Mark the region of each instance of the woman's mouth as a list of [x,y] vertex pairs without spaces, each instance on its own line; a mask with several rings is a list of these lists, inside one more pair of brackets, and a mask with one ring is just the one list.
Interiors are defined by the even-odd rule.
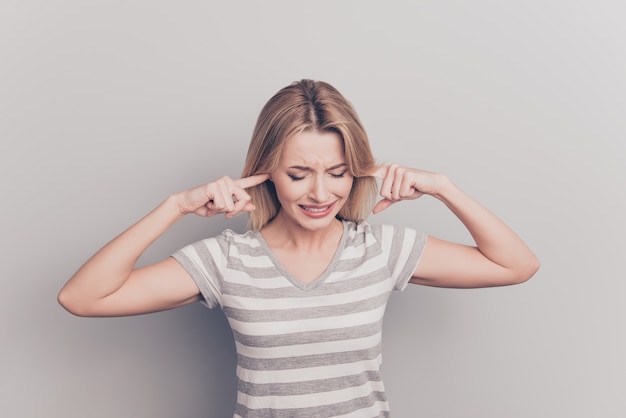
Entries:
[[303,213],[308,216],[314,218],[320,218],[325,216],[329,214],[332,210],[335,204],[335,202],[327,205],[299,205]]

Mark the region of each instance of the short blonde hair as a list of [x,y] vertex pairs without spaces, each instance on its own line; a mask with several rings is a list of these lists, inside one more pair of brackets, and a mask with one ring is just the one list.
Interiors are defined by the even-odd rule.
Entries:
[[[338,133],[343,140],[348,171],[355,177],[348,199],[337,216],[342,219],[358,222],[364,220],[370,212],[376,197],[377,187],[374,178],[369,176],[375,166],[375,162],[366,133],[353,107],[333,86],[324,82],[305,79],[295,82],[276,93],[264,106],[257,121],[249,147],[242,177],[271,172],[278,166],[281,153],[287,140],[295,134],[304,131],[329,131]],[[260,229],[278,214],[280,206],[273,182],[267,181],[248,190],[256,209],[250,213],[249,226],[253,229]]]

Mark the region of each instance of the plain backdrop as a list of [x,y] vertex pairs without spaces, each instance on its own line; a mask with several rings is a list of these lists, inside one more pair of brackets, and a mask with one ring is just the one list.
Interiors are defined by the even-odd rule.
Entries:
[[[222,313],[196,304],[172,311],[128,318],[88,319],[70,316],[55,302],[59,288],[92,253],[171,194],[225,175],[239,176],[255,120],[263,104],[280,88],[300,78],[322,79],[336,86],[356,107],[368,132],[377,159],[442,172],[511,225],[540,257],[543,267],[533,279],[520,286],[475,290],[448,290],[413,286],[393,296],[384,321],[384,377],[394,416],[439,418],[626,417],[625,235],[626,191],[626,5],[621,1],[530,0],[526,1],[241,1],[57,1],[3,0],[0,4],[0,176],[1,195],[0,334],[0,415],[7,418],[64,417],[202,418],[232,416],[236,391],[234,342]],[[397,204],[369,221],[403,223],[445,239],[472,242],[462,226],[435,198]],[[189,217],[178,223],[143,256],[141,264],[162,259],[184,245],[227,228],[243,231],[246,219]]]

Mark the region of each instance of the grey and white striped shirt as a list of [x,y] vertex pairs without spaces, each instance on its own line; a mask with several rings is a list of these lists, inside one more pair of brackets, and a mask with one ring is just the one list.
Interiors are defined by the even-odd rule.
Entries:
[[388,417],[389,409],[381,376],[381,346],[383,315],[391,291],[404,289],[419,261],[427,236],[410,228],[343,221],[344,233],[335,255],[326,271],[313,282],[305,284],[292,277],[273,255],[259,231],[249,231],[240,235],[228,229],[216,237],[199,241],[176,252],[173,256],[186,269],[197,284],[207,305],[212,308],[219,306],[224,312],[234,333],[238,357],[237,373],[239,384],[235,417]]

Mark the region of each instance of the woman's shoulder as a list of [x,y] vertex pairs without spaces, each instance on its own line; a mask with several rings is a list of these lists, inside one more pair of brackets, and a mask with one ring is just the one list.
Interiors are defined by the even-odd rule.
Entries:
[[243,232],[237,232],[230,229],[225,229],[217,234],[196,241],[186,246],[183,250],[186,250],[190,248],[211,248],[217,246],[221,247],[223,252],[228,252],[228,248],[233,246],[238,247],[256,247],[260,246],[260,243],[258,231],[254,230],[247,230]]
[[228,239],[252,239],[256,237],[257,230],[249,229],[242,232],[238,232],[231,229],[225,229],[219,234],[215,237],[222,237]]
[[208,239],[213,239],[223,243],[227,243],[231,245],[244,245],[258,246],[260,242],[260,234],[258,230],[251,229],[240,232],[235,231],[231,229],[226,229],[217,235]]

